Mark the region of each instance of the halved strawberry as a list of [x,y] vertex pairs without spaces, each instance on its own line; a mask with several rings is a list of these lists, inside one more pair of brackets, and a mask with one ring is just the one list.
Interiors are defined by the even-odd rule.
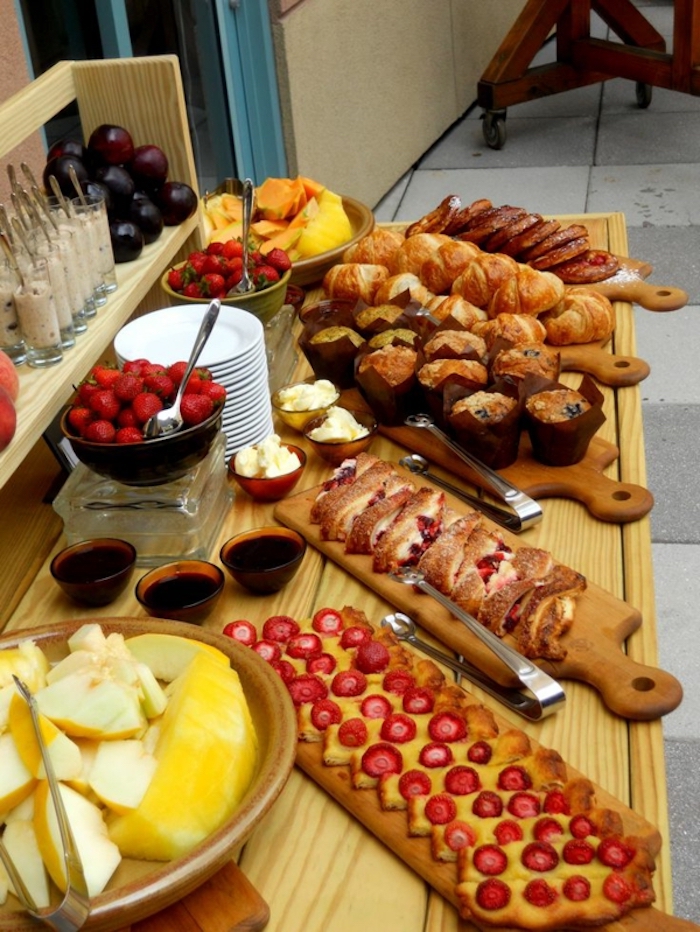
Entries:
[[248,620],[240,619],[227,623],[224,627],[222,632],[224,635],[232,638],[247,646],[251,646],[257,639],[257,632],[254,625]]
[[500,874],[504,872],[508,865],[508,858],[506,853],[498,846],[491,844],[484,844],[475,849],[473,856],[473,862],[475,867],[483,874],[491,876]]
[[297,675],[294,667],[288,660],[280,659],[282,660],[275,661],[271,663],[271,667],[276,671],[285,684],[289,684]]
[[599,844],[596,852],[600,861],[607,866],[616,869],[621,869],[627,866],[633,858],[635,852],[619,838],[611,836],[603,839]]
[[496,792],[485,790],[479,793],[472,805],[472,812],[480,818],[496,818],[501,816],[503,809],[503,802],[501,798]]
[[467,757],[470,762],[478,764],[488,764],[492,755],[492,747],[485,741],[477,741],[468,748]]
[[531,789],[532,781],[528,773],[522,766],[516,765],[510,765],[502,770],[499,774],[497,784],[499,789],[507,791],[514,791]]
[[388,773],[400,773],[403,767],[403,758],[398,748],[389,743],[382,742],[371,745],[364,753],[361,762],[362,769],[369,777],[379,777]]
[[312,629],[320,634],[337,635],[343,630],[343,622],[342,617],[339,612],[331,608],[324,608],[317,611],[314,615],[312,621]]
[[364,642],[371,638],[371,633],[368,629],[358,626],[351,626],[343,630],[340,640],[340,646],[345,650],[357,647]]
[[456,818],[457,812],[456,804],[453,798],[447,794],[441,793],[430,797],[426,803],[424,811],[427,818],[434,825],[443,825],[452,821]]
[[507,819],[500,822],[493,830],[494,836],[499,844],[502,846],[514,841],[520,841],[523,837],[523,832],[521,826],[513,820]]
[[348,697],[361,695],[367,689],[367,681],[365,676],[360,670],[346,670],[338,673],[333,679],[331,683],[331,690],[335,695],[343,697]]
[[320,731],[325,730],[329,725],[341,723],[342,717],[342,712],[337,703],[329,699],[321,699],[313,704],[310,713],[312,724]]
[[419,754],[419,762],[425,767],[432,768],[445,767],[452,763],[454,759],[452,751],[447,745],[437,742],[431,742],[423,746]]
[[450,769],[445,776],[445,788],[451,795],[466,795],[476,792],[481,789],[481,782],[478,773],[471,767],[463,765],[459,765]]
[[476,836],[473,829],[466,823],[460,820],[455,820],[447,825],[444,831],[444,840],[450,850],[455,851],[461,850],[474,844],[476,840]]
[[320,638],[315,633],[299,633],[291,637],[287,643],[286,652],[289,656],[295,659],[307,659],[322,652],[322,644]]
[[403,798],[408,799],[417,796],[426,796],[430,793],[432,786],[432,782],[428,774],[421,770],[415,769],[411,769],[402,774],[399,780],[398,787],[399,791]]
[[584,838],[588,836],[596,834],[595,827],[589,818],[583,814],[579,814],[572,817],[569,823],[569,830],[575,838]]
[[335,657],[331,653],[323,652],[309,657],[306,662],[306,672],[327,675],[333,672],[337,664]]
[[556,890],[547,883],[544,879],[539,878],[529,882],[523,890],[523,896],[533,906],[545,908],[554,903],[558,895]]
[[290,616],[284,615],[276,615],[270,617],[264,622],[262,630],[262,636],[266,639],[276,641],[285,642],[290,640],[294,636],[300,632],[299,624]]
[[281,659],[281,649],[278,643],[262,639],[257,641],[252,645],[252,649],[265,660],[271,663]]
[[589,898],[591,893],[591,888],[589,880],[581,875],[573,875],[566,880],[562,888],[563,895],[568,899],[574,902],[582,902]]
[[411,714],[424,714],[432,712],[434,706],[435,698],[433,690],[428,687],[421,687],[417,686],[407,689],[403,694],[403,698],[402,703],[404,711]]
[[368,640],[359,645],[355,658],[355,663],[358,669],[367,674],[377,673],[383,670],[388,666],[390,658],[388,650],[381,642],[373,640]]
[[595,856],[595,848],[589,842],[584,839],[572,839],[566,842],[562,850],[562,858],[566,863],[580,865],[590,863]]
[[549,817],[538,820],[533,827],[533,835],[536,840],[550,842],[555,838],[563,834],[563,829],[560,823],[554,818]]
[[361,707],[361,712],[364,717],[372,719],[384,719],[393,712],[391,704],[387,698],[380,694],[371,694],[364,698]]
[[287,684],[289,691],[293,701],[297,706],[308,702],[314,702],[327,696],[328,690],[326,685],[321,678],[313,674],[298,674],[292,681]]
[[359,718],[350,718],[340,724],[338,732],[338,739],[343,746],[352,747],[359,747],[365,744],[368,736],[366,723]]
[[406,671],[402,670],[392,670],[387,673],[383,679],[382,686],[385,691],[399,695],[403,695],[407,690],[415,685],[415,681],[412,675]]
[[476,901],[481,908],[486,910],[493,911],[505,908],[510,901],[511,895],[510,887],[504,882],[498,878],[494,877],[490,877],[478,885],[475,894]]
[[565,815],[569,814],[570,809],[569,804],[563,792],[558,789],[554,789],[547,792],[542,807],[543,811],[549,814],[560,814]]
[[559,856],[556,850],[551,844],[544,842],[534,841],[525,846],[522,852],[521,857],[522,863],[530,870],[541,872],[552,870],[556,867],[559,862]]
[[525,792],[516,792],[509,800],[507,806],[509,812],[517,818],[528,818],[536,816],[540,813],[540,802],[537,796],[533,794]]
[[613,902],[618,904],[622,904],[628,901],[631,897],[633,893],[633,889],[629,881],[621,874],[613,872],[604,880],[602,890],[604,895]]
[[384,719],[380,732],[380,737],[385,741],[390,741],[396,743],[405,743],[412,740],[416,734],[416,724],[414,720],[403,713],[393,713]]
[[428,731],[431,738],[436,741],[447,742],[453,742],[461,740],[466,737],[467,733],[466,723],[462,718],[455,713],[450,711],[445,711],[434,714],[428,724]]

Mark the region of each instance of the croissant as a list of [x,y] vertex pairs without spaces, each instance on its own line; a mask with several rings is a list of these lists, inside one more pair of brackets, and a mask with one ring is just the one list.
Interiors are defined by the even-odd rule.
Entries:
[[419,276],[424,285],[435,294],[448,294],[452,284],[479,251],[477,247],[470,243],[452,240],[440,246],[436,253],[428,257],[420,268]]
[[376,291],[381,283],[389,277],[389,271],[385,266],[373,264],[347,263],[333,266],[325,275],[323,281],[323,288],[329,297],[353,300],[361,300],[368,304],[373,304]]
[[404,237],[402,233],[384,228],[378,227],[345,250],[342,259],[342,263],[361,263],[382,265],[387,267],[390,271],[394,271],[394,260],[397,251],[404,241]]
[[464,298],[457,294],[452,294],[447,296],[437,295],[430,300],[426,305],[432,316],[439,321],[444,321],[448,316],[467,330],[471,330],[477,322],[484,322],[488,319],[486,312],[472,304]]
[[387,304],[405,291],[409,291],[412,299],[425,306],[434,296],[421,282],[417,275],[407,272],[387,277],[376,290],[373,304]]
[[523,264],[518,264],[516,275],[502,283],[493,295],[488,306],[488,317],[493,318],[502,313],[523,314],[535,316],[557,305],[564,297],[565,287],[562,281],[552,273],[539,271]]
[[406,271],[418,275],[424,262],[436,253],[441,246],[452,241],[449,236],[437,233],[419,233],[406,238],[397,251],[394,262],[395,274]]
[[492,347],[499,338],[505,339],[514,345],[535,342],[543,342],[547,336],[545,326],[538,318],[531,316],[506,313],[502,313],[493,319],[485,321],[477,321],[471,328],[472,332],[485,340],[488,350]]
[[548,342],[555,345],[564,345],[604,340],[608,339],[614,330],[615,324],[614,308],[608,298],[597,292],[582,286],[574,286],[567,289],[564,297],[558,305],[542,315],[541,319],[546,329]]
[[518,263],[510,257],[500,254],[493,254],[478,252],[452,284],[451,293],[459,295],[478,307],[483,308],[487,307],[496,291],[504,281],[516,275],[518,268]]

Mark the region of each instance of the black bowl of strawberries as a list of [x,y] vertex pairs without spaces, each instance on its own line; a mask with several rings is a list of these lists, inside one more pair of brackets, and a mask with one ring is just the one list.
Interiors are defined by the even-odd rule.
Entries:
[[64,411],[60,420],[61,430],[80,462],[97,474],[128,486],[146,487],[171,482],[186,475],[206,457],[220,430],[225,388],[212,380],[207,370],[197,369],[188,383],[181,409],[185,423],[180,430],[151,439],[144,439],[142,429],[148,417],[170,404],[179,384],[177,376],[184,371],[184,362],[165,367],[142,360],[125,363],[123,370],[101,365],[95,366],[77,388],[74,400]]

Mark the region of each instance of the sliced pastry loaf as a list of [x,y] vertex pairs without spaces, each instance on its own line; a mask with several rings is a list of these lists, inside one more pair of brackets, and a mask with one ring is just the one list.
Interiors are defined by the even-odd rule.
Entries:
[[408,500],[394,521],[380,538],[374,551],[373,562],[373,571],[383,573],[390,572],[402,566],[414,565],[418,563],[422,555],[440,534],[443,527],[445,500],[444,493],[429,487],[422,487]]

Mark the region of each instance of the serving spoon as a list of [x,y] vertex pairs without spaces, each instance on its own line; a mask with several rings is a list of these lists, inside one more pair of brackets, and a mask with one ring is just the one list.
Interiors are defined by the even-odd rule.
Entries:
[[245,294],[253,290],[254,286],[250,278],[248,270],[249,239],[253,208],[254,187],[251,179],[245,179],[242,183],[241,197],[242,201],[242,244],[243,248],[242,263],[242,276],[240,281],[229,290],[230,295]]
[[188,362],[173,403],[173,405],[158,412],[146,421],[143,431],[145,437],[151,439],[174,432],[182,426],[183,422],[180,408],[183,395],[189,378],[217,320],[221,305],[220,299],[213,299],[210,304],[205,314],[196,337]]

